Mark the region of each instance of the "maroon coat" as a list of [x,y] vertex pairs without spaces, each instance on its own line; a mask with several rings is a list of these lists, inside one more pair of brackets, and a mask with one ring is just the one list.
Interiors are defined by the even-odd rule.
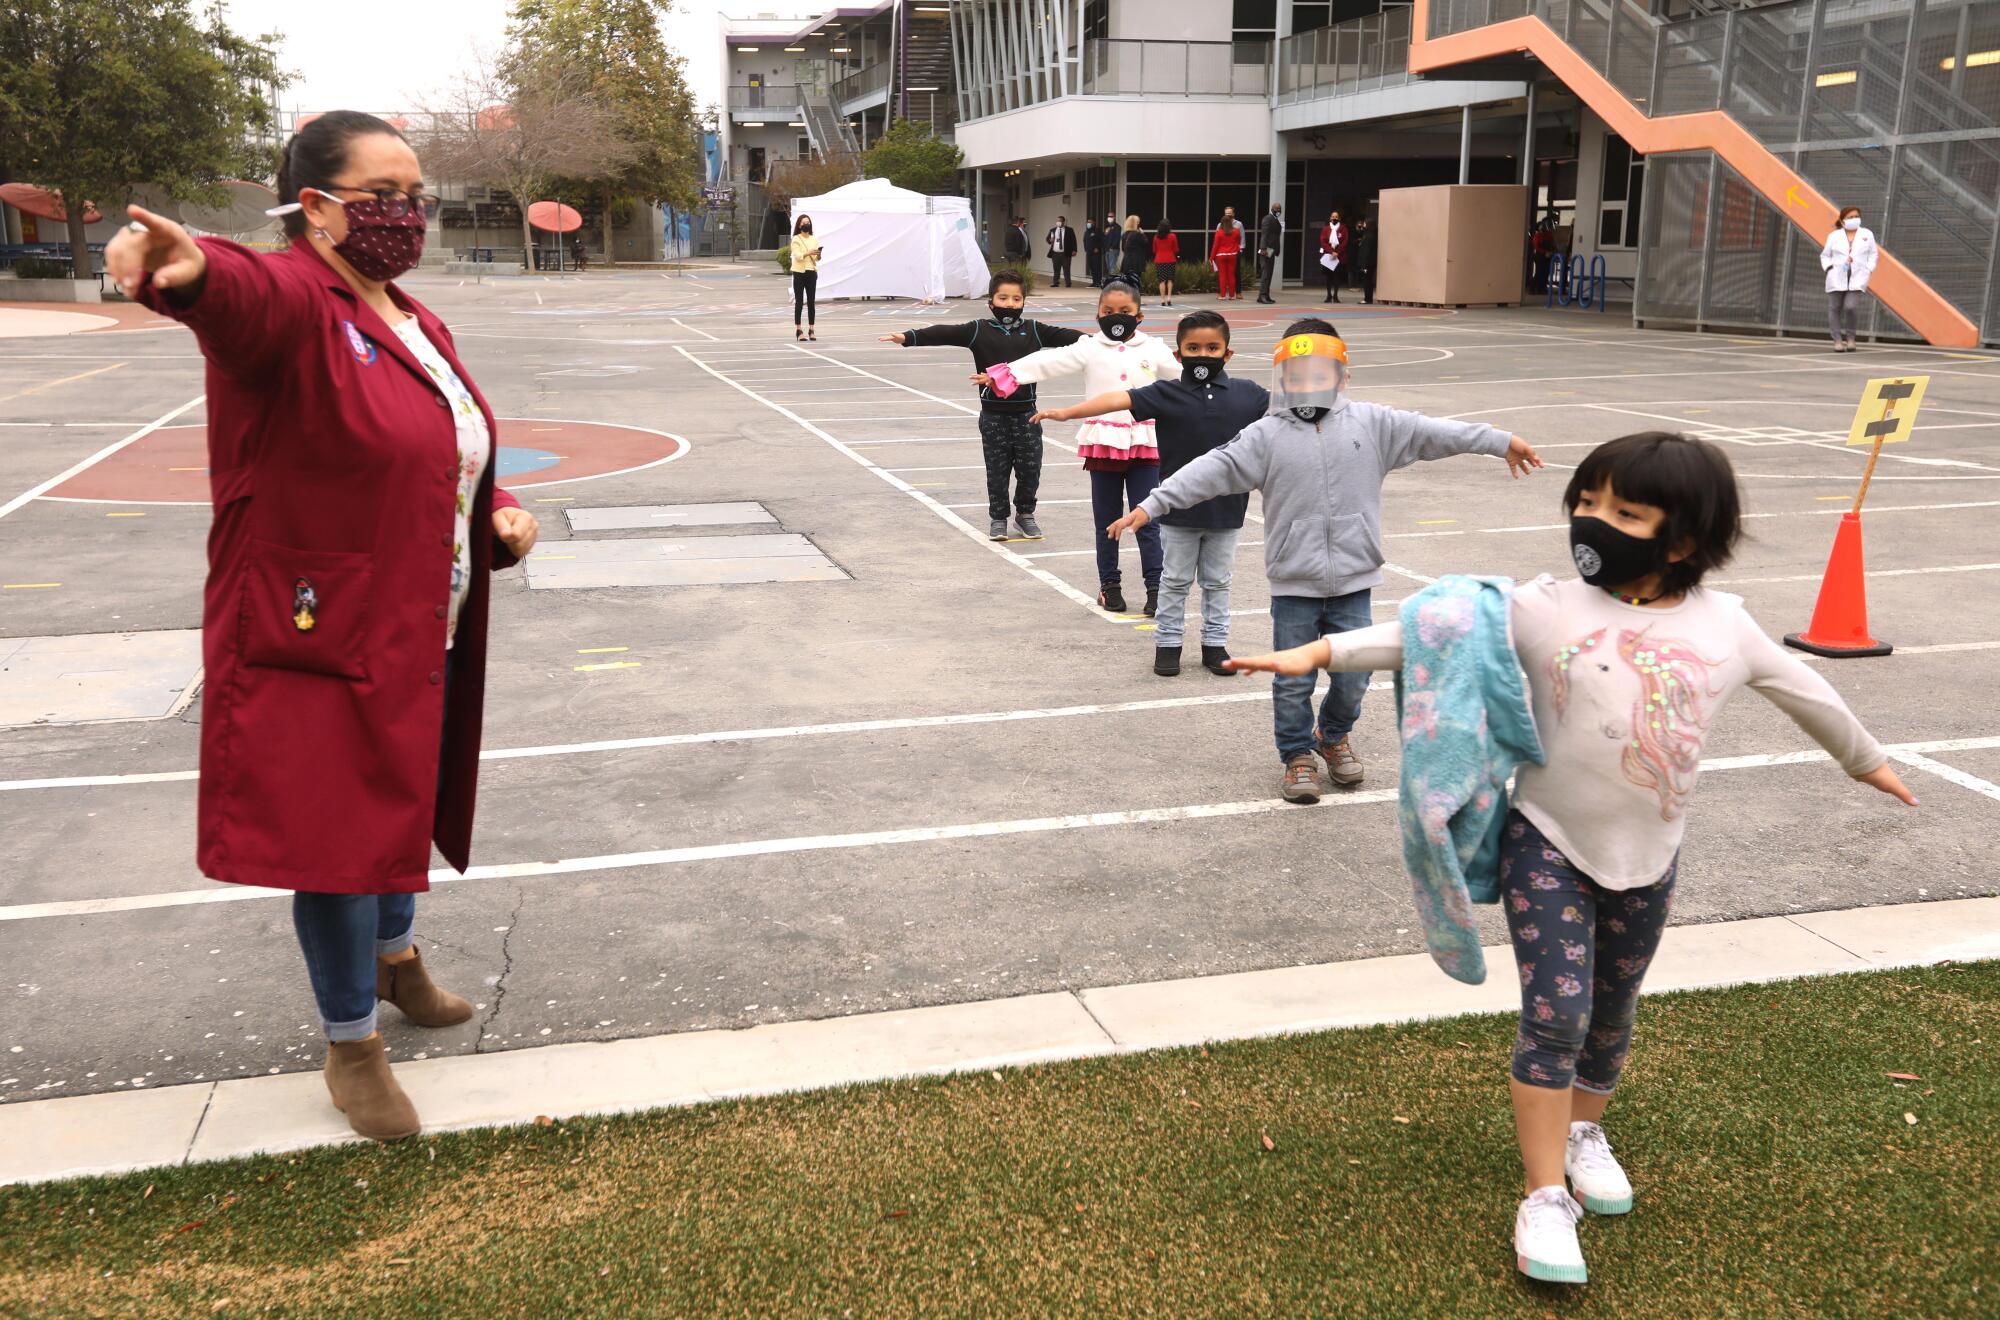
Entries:
[[[432,840],[455,869],[468,866],[481,732],[490,571],[515,562],[490,531],[492,509],[519,504],[494,484],[498,429],[438,318],[391,285],[390,296],[411,314],[474,394],[496,443],[472,513],[473,586],[459,616],[448,708],[443,680],[456,484],[456,433],[447,401],[406,345],[305,242],[270,256],[206,237],[207,275],[193,304],[183,306],[146,282],[139,300],[192,328],[205,355],[212,518],[205,591],[198,864],[213,879],[299,890],[364,893],[425,891]],[[304,577],[319,598],[315,625],[303,631],[293,622],[294,589]]]

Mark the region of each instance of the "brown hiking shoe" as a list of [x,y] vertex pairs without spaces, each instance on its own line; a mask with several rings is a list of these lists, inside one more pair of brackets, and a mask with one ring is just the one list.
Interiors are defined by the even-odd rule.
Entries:
[[421,1127],[415,1108],[391,1072],[383,1040],[378,1034],[362,1041],[329,1043],[324,1075],[333,1104],[346,1115],[353,1130],[367,1139],[384,1142],[396,1141],[418,1133]]
[[1364,776],[1362,764],[1352,750],[1350,737],[1344,737],[1333,743],[1321,742],[1318,747],[1319,755],[1326,761],[1331,782],[1339,788],[1352,788],[1361,784]]
[[438,987],[430,978],[414,945],[411,959],[393,963],[377,958],[377,998],[393,1003],[410,1021],[420,1026],[439,1027],[459,1024],[469,1019],[473,1012],[472,1005],[464,999]]
[[1303,753],[1290,759],[1287,763],[1281,787],[1282,795],[1286,801],[1301,804],[1314,804],[1320,799],[1320,788],[1316,765],[1311,753]]

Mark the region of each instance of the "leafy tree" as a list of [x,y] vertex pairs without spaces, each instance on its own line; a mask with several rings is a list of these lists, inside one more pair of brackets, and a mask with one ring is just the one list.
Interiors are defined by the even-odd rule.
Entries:
[[520,210],[525,263],[534,241],[527,214],[530,203],[544,196],[556,180],[614,174],[629,164],[635,152],[615,131],[615,114],[591,89],[583,76],[552,61],[513,59],[502,72],[480,61],[440,98],[426,106],[427,126],[411,134],[426,169],[438,177],[500,185],[512,195]]
[[888,178],[896,186],[928,194],[954,194],[958,192],[963,153],[955,144],[936,137],[930,128],[910,120],[898,120],[865,152],[864,163],[867,176]]
[[631,159],[617,171],[566,179],[570,191],[592,191],[601,199],[606,261],[613,259],[612,219],[614,199],[637,199],[685,210],[695,207],[704,175],[696,103],[686,83],[684,58],[666,46],[658,21],[673,9],[670,0],[516,0],[510,32],[509,61],[552,63],[583,82],[610,115],[612,133],[631,149]]
[[270,93],[287,82],[273,56],[276,34],[249,40],[230,31],[217,11],[198,23],[187,0],[8,0],[0,9],[0,156],[14,173],[63,196],[68,239],[78,272],[85,272],[85,200],[112,215],[139,184],[150,184],[177,200],[221,204],[225,179],[266,177],[273,167],[267,140],[275,128]]

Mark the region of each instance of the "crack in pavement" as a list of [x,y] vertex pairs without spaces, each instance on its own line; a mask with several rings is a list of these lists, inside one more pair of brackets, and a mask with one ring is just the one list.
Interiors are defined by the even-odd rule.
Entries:
[[503,938],[501,952],[502,968],[494,984],[491,1006],[481,1023],[474,1048],[474,1054],[485,1054],[489,1029],[499,1015],[506,992],[506,983],[513,965],[511,943],[525,899],[522,885],[514,883],[515,900]]

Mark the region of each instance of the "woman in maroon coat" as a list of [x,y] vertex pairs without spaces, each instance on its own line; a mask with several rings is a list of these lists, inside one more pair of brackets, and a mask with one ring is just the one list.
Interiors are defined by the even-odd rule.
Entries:
[[414,1108],[390,1072],[375,1017],[378,998],[425,1027],[465,1022],[471,1005],[431,983],[412,939],[415,894],[426,889],[431,842],[461,872],[468,865],[481,729],[490,571],[513,564],[535,544],[536,521],[493,482],[494,421],[439,320],[389,281],[416,265],[433,200],[423,193],[417,158],[398,131],[375,117],[343,111],[317,117],[288,142],[278,179],[290,249],[264,256],[219,239],[192,239],[178,224],[139,209],[106,249],[107,270],[128,295],[192,328],[205,357],[213,518],[205,596],[198,865],[212,879],[295,890],[294,922],[329,1045],[325,1076],[333,1100],[360,1135],[390,1141],[419,1129]]

